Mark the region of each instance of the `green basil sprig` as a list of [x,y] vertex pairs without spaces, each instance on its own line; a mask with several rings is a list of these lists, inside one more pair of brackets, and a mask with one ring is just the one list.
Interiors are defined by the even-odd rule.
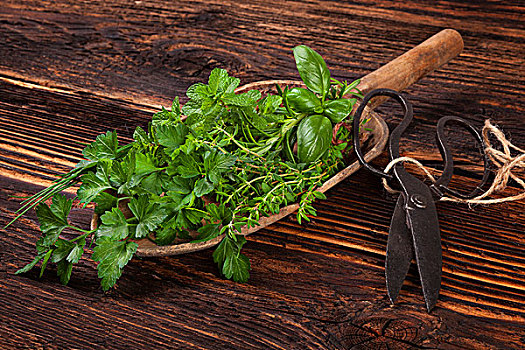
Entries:
[[[299,162],[307,163],[319,159],[327,152],[330,142],[334,125],[343,121],[349,116],[357,99],[355,98],[348,99],[342,97],[351,92],[358,84],[354,84],[349,90],[347,82],[342,83],[332,78],[325,62],[319,54],[309,47],[302,45],[294,48],[294,55],[298,71],[307,89],[301,88],[293,88],[286,93],[286,101],[293,111],[309,115],[300,124],[297,130],[298,158]],[[360,98],[360,91],[352,93]]]

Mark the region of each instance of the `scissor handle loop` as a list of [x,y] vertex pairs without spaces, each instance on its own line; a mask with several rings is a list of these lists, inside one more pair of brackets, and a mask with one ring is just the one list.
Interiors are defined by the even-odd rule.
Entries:
[[[489,168],[489,160],[485,150],[485,143],[482,137],[476,129],[468,121],[456,116],[447,116],[440,118],[437,124],[436,141],[443,160],[445,164],[442,175],[437,179],[435,183],[430,186],[433,191],[441,198],[446,192],[456,197],[464,199],[471,199],[478,195],[483,191],[482,188],[486,183],[490,175]],[[446,140],[444,128],[447,123],[452,121],[458,123],[468,131],[478,142],[478,147],[483,158],[484,164],[484,171],[483,176],[476,188],[468,194],[463,194],[448,187],[448,185],[453,175],[453,159],[449,144]]]
[[404,116],[402,122],[395,128],[390,137],[390,153],[392,159],[399,157],[399,141],[401,135],[410,123],[413,117],[413,109],[411,103],[406,100],[402,94],[394,90],[382,88],[373,90],[365,95],[354,116],[353,123],[353,142],[356,155],[359,161],[366,169],[379,176],[392,180],[393,179],[393,175],[375,168],[368,163],[365,159],[360,146],[359,137],[361,117],[369,101],[373,98],[379,96],[383,96],[390,97],[397,101],[404,109]]

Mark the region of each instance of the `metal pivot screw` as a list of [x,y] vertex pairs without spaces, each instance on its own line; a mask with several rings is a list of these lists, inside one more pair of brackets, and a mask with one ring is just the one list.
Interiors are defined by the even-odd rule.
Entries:
[[417,207],[422,208],[426,208],[427,203],[426,202],[425,198],[421,195],[417,194],[415,194],[410,197],[411,202]]

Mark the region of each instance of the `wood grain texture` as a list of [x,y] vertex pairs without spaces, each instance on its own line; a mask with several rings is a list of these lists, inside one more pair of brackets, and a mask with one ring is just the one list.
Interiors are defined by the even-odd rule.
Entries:
[[[33,194],[81,159],[82,143],[109,129],[117,129],[122,142],[128,142],[135,126],[144,126],[159,104],[168,105],[175,95],[181,95],[190,84],[204,80],[213,67],[224,67],[247,83],[267,79],[297,79],[290,48],[305,43],[322,53],[336,78],[353,79],[367,74],[446,27],[458,29],[466,45],[460,56],[406,91],[414,105],[417,124],[407,132],[402,152],[435,167],[442,162],[434,142],[434,125],[441,115],[457,114],[481,127],[484,117],[491,117],[518,146],[525,147],[525,7],[499,2],[414,2],[361,1],[343,4],[338,1],[176,1],[49,1],[3,1],[0,11],[0,225],[11,220],[19,202],[9,196]],[[395,202],[381,191],[379,179],[362,170],[327,192],[328,200],[317,203],[318,217],[302,227],[291,216],[248,237],[246,253],[252,260],[252,277],[246,285],[221,279],[209,250],[177,257],[134,259],[127,267],[116,288],[105,295],[100,289],[94,262],[86,259],[75,266],[70,284],[63,288],[51,268],[40,280],[36,271],[17,277],[13,271],[31,260],[38,231],[34,212],[6,230],[0,230],[0,349],[162,349],[384,349],[431,348],[456,349],[523,349],[525,342],[525,211],[524,202],[474,208],[446,203],[438,203],[443,249],[443,286],[437,306],[431,314],[426,314],[416,267],[412,266],[395,307],[389,305],[384,282],[384,257],[389,223]],[[450,130],[451,141],[459,167],[453,185],[472,189],[480,175],[480,158],[462,131]],[[92,209],[74,209],[71,221],[87,229]],[[394,124],[400,120],[391,103],[379,108],[387,121]],[[505,193],[517,193],[512,183]],[[376,164],[387,164],[385,155]]]

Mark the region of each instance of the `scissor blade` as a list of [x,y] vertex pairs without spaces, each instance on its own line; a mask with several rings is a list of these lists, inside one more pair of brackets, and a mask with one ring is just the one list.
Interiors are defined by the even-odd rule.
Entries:
[[387,291],[390,299],[393,304],[397,298],[408,271],[413,254],[411,232],[407,225],[406,214],[404,207],[404,199],[402,194],[398,199],[394,211],[389,231],[386,255],[385,268]]
[[429,312],[433,308],[437,301],[441,284],[442,262],[442,253],[439,224],[436,209],[429,189],[428,188],[415,200],[420,204],[422,198],[424,202],[424,206],[414,204],[412,200],[407,200],[406,207],[407,222],[411,229],[414,246],[414,250],[419,272],[426,305]]

